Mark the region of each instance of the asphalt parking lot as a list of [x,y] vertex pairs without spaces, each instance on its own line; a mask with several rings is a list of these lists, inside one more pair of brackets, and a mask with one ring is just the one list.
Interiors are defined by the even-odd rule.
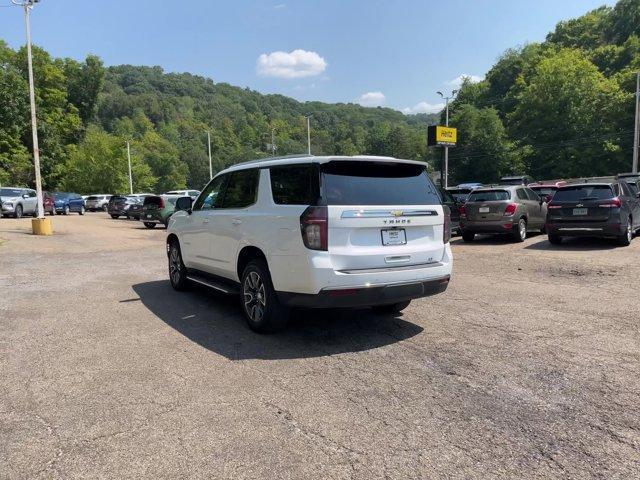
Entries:
[[640,238],[624,249],[608,241],[576,240],[552,247],[543,236],[535,236],[520,245],[487,236],[470,245],[454,239],[455,274],[447,293],[415,302],[399,317],[376,316],[366,311],[298,313],[285,333],[261,337],[246,328],[236,301],[198,288],[186,293],[173,292],[167,280],[164,229],[146,230],[141,223],[110,219],[103,213],[54,218],[56,236],[49,238],[30,236],[30,220],[0,219],[0,477],[12,479],[67,478],[320,478],[324,479],[425,478],[589,478],[628,479],[640,476]]

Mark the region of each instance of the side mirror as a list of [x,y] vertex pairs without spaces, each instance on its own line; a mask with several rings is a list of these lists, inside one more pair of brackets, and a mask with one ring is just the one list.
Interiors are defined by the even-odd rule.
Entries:
[[29,198],[29,194],[24,194],[23,193],[22,198],[25,199]]
[[181,197],[177,199],[176,204],[176,211],[185,211],[191,214],[191,210],[193,201],[191,197],[189,196],[184,196],[186,197]]

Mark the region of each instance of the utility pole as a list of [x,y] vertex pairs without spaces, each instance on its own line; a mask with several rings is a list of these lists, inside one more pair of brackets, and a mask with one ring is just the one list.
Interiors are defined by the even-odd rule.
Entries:
[[311,155],[311,151],[310,132],[310,119],[313,115],[313,113],[306,113],[305,117],[307,121],[307,134],[308,152],[309,157]]
[[210,180],[213,178],[212,159],[211,146],[211,142],[210,131],[207,131],[208,147],[209,166]]
[[[458,90],[453,90],[450,96],[445,97],[443,93],[439,91],[437,92],[445,101],[445,126],[448,127],[449,125],[449,100],[454,98]],[[444,189],[448,188],[448,151],[449,147],[445,145],[444,148],[444,160],[443,179]]]
[[128,168],[129,178],[130,194],[134,194],[133,193],[132,170],[131,165],[130,142],[128,140],[126,143],[127,148]]
[[633,161],[632,166],[632,173],[638,173],[638,162],[640,134],[640,72],[637,72],[636,90],[635,99],[636,97],[635,111],[634,141]]
[[44,211],[42,185],[40,167],[40,155],[38,139],[34,81],[32,58],[31,34],[30,23],[30,11],[39,0],[24,0],[20,2],[17,0],[12,0],[13,4],[24,8],[27,48],[28,70],[31,118],[33,149],[36,188],[37,196],[37,218],[44,219]]
[[276,152],[275,137],[275,128],[272,127],[271,130],[271,144],[272,156],[275,156]]

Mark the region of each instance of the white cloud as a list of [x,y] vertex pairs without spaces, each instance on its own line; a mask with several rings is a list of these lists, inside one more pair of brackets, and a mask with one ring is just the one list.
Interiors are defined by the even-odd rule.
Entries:
[[382,92],[378,91],[368,92],[361,95],[356,101],[358,103],[363,106],[368,107],[375,107],[384,104],[386,97]]
[[277,4],[273,6],[273,9],[279,10],[277,9],[282,9],[286,8],[286,4],[282,3],[281,4]]
[[401,110],[403,113],[409,115],[409,114],[426,113],[438,113],[445,108],[445,103],[431,104],[425,101],[423,101],[418,103],[412,107],[406,107]]
[[481,81],[485,78],[480,76],[474,75],[462,74],[457,77],[451,80],[443,83],[450,87],[455,89],[459,89],[463,82],[465,78],[468,78],[472,83],[476,83]]
[[259,75],[288,79],[301,78],[319,75],[325,71],[328,65],[325,59],[315,52],[298,49],[289,52],[278,51],[267,54],[261,54],[257,61],[256,70]]

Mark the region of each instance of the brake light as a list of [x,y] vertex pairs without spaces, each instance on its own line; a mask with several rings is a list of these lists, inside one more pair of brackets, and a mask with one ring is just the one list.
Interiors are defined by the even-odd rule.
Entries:
[[617,197],[610,200],[603,204],[597,205],[601,208],[620,208],[621,206],[621,200]]
[[450,242],[451,236],[451,225],[450,214],[446,212],[444,214],[443,235],[443,242],[445,245]]
[[160,197],[160,202],[158,207],[159,209],[163,209],[165,206],[165,202],[163,197]]
[[517,205],[516,203],[512,203],[508,205],[507,206],[503,215],[506,216],[510,216],[514,215],[517,209]]
[[465,218],[466,218],[466,211],[465,204],[463,204],[459,207],[459,211],[460,217]]
[[548,209],[559,209],[563,207],[561,205],[553,204],[549,204],[548,207]]
[[304,244],[308,248],[313,250],[328,251],[328,214],[326,205],[318,207],[310,206],[303,213],[300,218],[301,232]]

